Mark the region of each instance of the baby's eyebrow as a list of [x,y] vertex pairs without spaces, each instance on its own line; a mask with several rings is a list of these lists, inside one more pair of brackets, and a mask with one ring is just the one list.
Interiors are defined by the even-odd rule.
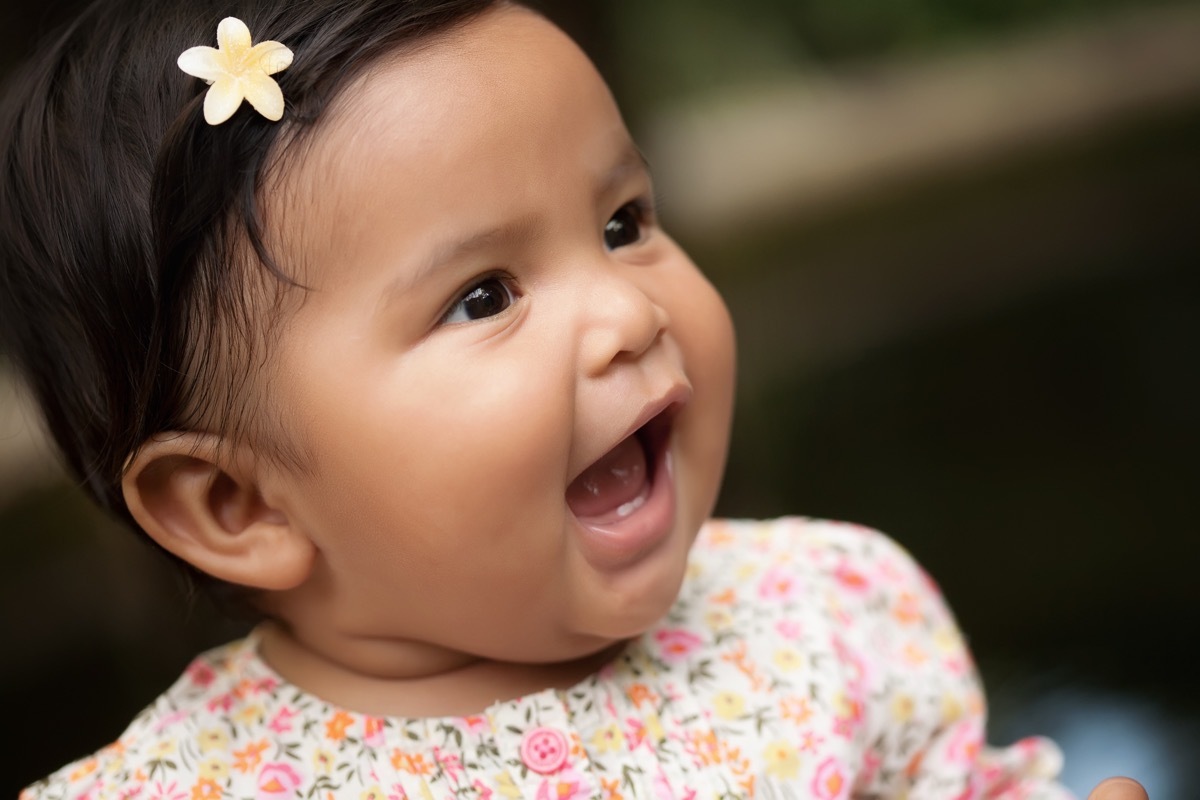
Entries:
[[[440,266],[461,258],[535,235],[541,222],[535,215],[524,215],[510,220],[501,225],[474,233],[460,239],[453,239],[436,246],[430,254],[412,269],[399,274],[382,293],[380,306],[385,307],[395,298],[406,293],[425,279]],[[596,188],[596,196],[601,198],[614,194],[635,175],[649,172],[649,164],[644,155],[631,140],[626,139],[617,158],[609,169],[601,175]]]
[[649,174],[650,170],[649,162],[645,156],[632,140],[626,139],[619,157],[612,167],[604,175],[598,189],[598,196],[604,197],[617,191],[633,174],[642,173]]
[[385,305],[396,296],[403,294],[417,285],[440,266],[473,253],[480,252],[533,235],[540,223],[534,215],[525,215],[510,220],[499,226],[474,233],[461,239],[453,239],[436,246],[431,254],[412,269],[397,276],[383,293],[382,300]]

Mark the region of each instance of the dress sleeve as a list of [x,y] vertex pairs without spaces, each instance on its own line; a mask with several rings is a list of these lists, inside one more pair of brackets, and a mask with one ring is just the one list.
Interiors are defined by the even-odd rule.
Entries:
[[830,555],[822,568],[834,620],[838,620],[836,644],[862,711],[863,725],[860,732],[865,761],[851,796],[869,798],[909,798],[913,800],[1074,800],[1074,795],[1056,781],[1063,759],[1055,743],[1040,737],[1027,738],[1003,748],[986,744],[986,705],[980,680],[967,645],[936,584],[900,545],[877,531],[853,525],[824,523]]

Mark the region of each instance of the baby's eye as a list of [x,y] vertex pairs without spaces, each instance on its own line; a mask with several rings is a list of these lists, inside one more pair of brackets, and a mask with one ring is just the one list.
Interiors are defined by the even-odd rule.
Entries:
[[515,299],[514,293],[508,284],[501,276],[491,276],[483,279],[469,288],[447,312],[441,320],[442,324],[451,324],[471,321],[493,316],[502,312],[510,306]]
[[604,227],[604,243],[608,249],[613,250],[638,242],[642,237],[642,229],[646,215],[645,210],[640,202],[634,201],[625,204],[613,214]]

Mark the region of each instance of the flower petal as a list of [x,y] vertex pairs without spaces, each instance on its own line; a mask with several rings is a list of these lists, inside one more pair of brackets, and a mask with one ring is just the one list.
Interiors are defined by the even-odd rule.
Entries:
[[180,69],[188,74],[211,83],[224,74],[226,70],[224,62],[218,50],[205,46],[196,46],[185,51],[178,57],[177,62]]
[[204,114],[206,122],[211,125],[218,125],[229,119],[238,108],[244,98],[239,82],[235,79],[226,75],[221,75],[208,90],[204,102]]
[[251,50],[246,63],[260,69],[268,75],[272,75],[286,69],[291,65],[293,58],[293,52],[281,43],[268,40],[255,45]]
[[252,40],[249,29],[240,19],[233,17],[226,17],[219,23],[217,32],[218,46],[231,60],[236,58],[242,53],[251,48]]
[[266,118],[272,121],[278,121],[282,117],[284,109],[284,98],[280,88],[275,80],[262,72],[256,72],[244,76],[241,80],[241,88],[245,97],[256,110]]

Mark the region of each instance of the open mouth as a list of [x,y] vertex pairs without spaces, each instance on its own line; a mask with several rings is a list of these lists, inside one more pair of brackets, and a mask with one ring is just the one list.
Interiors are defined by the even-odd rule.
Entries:
[[634,561],[669,534],[674,522],[675,500],[669,453],[673,421],[682,403],[671,403],[582,472],[566,489],[566,502],[582,528],[585,554],[596,566],[614,568]]
[[568,505],[578,518],[599,522],[616,521],[628,517],[644,505],[651,493],[659,466],[659,455],[665,448],[669,439],[672,408],[668,408],[623,440],[579,475],[569,486],[566,493]]

